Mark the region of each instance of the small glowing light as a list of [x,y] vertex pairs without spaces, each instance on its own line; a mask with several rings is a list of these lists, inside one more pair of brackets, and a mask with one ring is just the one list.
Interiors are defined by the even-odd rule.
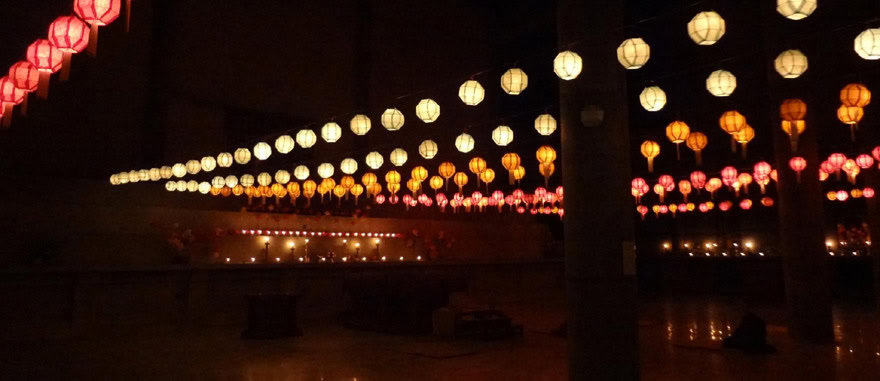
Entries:
[[829,251],[828,254],[832,256],[834,256],[834,253],[831,251]]
[[761,256],[764,256],[764,253],[763,252],[759,252],[760,257]]
[[668,242],[664,242],[662,245],[662,246],[664,249],[668,249],[670,248],[670,244]]
[[[422,257],[421,259],[421,256],[417,256],[416,260],[417,259],[419,261],[421,261]],[[879,353],[878,355],[880,355]]]
[[694,255],[691,251],[689,254],[689,256],[693,256]]
[[833,246],[833,242],[829,240],[826,240],[825,245],[829,248]]
[[274,258],[276,259],[276,262],[280,262],[281,260],[281,258],[279,257]]
[[309,243],[309,239],[307,237],[304,241],[305,243]]
[[325,262],[326,260],[326,258],[322,257],[320,258],[321,262]]
[[251,257],[250,260],[252,263],[255,262],[255,257]]
[[265,236],[263,241],[265,242],[263,243],[268,243],[270,240],[271,239],[267,236]]
[[712,247],[718,247],[718,244],[716,243],[711,244],[714,246]]
[[384,256],[382,256],[381,259],[382,261],[386,261],[386,257]]
[[367,260],[367,258],[366,257],[362,257],[362,261],[366,262]]
[[378,238],[373,241],[377,244],[381,243],[380,242],[380,238],[379,240]]
[[402,256],[398,258],[400,259],[398,260],[403,261],[404,259],[404,257]]
[[346,239],[344,239],[342,240],[343,244],[345,244],[349,241]]
[[726,253],[722,253],[722,255],[726,257],[728,255]]
[[871,246],[871,241],[865,241],[865,245],[870,246]]
[[359,248],[360,247],[360,243],[358,242],[356,242],[355,245],[355,247]]
[[853,255],[857,255],[857,252],[855,251],[852,252]]
[[745,247],[751,249],[753,246],[754,245],[753,242],[749,241],[748,240],[745,244]]
[[739,244],[735,242],[733,244],[734,247],[739,247]]
[[287,245],[290,249],[291,248],[295,247],[295,243],[292,241],[288,241]]
[[689,243],[685,243],[683,246],[686,248],[690,248],[690,244]]
[[343,262],[347,262],[347,257],[343,257],[342,260]]
[[226,259],[225,257],[225,260],[228,264],[231,260],[231,259],[227,257]]
[[704,247],[705,245],[705,249],[706,247],[707,249],[713,246],[709,243],[705,243]]
[[298,260],[299,262],[303,262],[304,260],[304,258],[303,257],[299,257]]
[[710,256],[710,253],[706,252],[705,255],[705,256],[709,257],[707,256]]

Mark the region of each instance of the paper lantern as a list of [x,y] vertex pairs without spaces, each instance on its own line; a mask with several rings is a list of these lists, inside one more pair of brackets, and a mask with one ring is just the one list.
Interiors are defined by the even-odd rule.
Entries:
[[658,86],[651,86],[644,88],[640,94],[639,98],[641,106],[646,110],[650,112],[655,112],[664,108],[667,101],[666,93]]
[[247,174],[245,174],[240,177],[240,184],[245,187],[251,187],[254,185],[255,179],[253,175]]
[[391,170],[386,173],[385,178],[386,183],[391,184],[399,184],[401,180],[401,177],[399,173],[395,170]]
[[24,101],[26,92],[23,90],[16,88],[12,80],[7,76],[0,78],[0,102],[3,106],[2,113],[4,127],[9,127],[11,124],[13,108],[15,105],[20,104]]
[[186,167],[187,173],[188,173],[193,175],[199,173],[201,170],[201,164],[199,160],[190,160],[186,162]]
[[867,29],[859,34],[854,41],[854,50],[860,57],[866,60],[880,60],[880,28],[874,28],[872,29]]
[[554,72],[560,79],[567,80],[571,80],[576,78],[582,70],[582,58],[577,53],[570,51],[562,51],[554,59]]
[[645,140],[640,147],[640,151],[643,156],[647,159],[648,167],[649,172],[653,172],[653,160],[659,155],[660,151],[660,147],[658,143],[654,141],[650,140]]
[[548,114],[541,114],[535,119],[534,126],[540,135],[547,136],[551,135],[557,128],[557,121],[552,115]]
[[800,50],[786,50],[778,55],[774,62],[775,69],[783,78],[790,79],[797,78],[807,71],[808,67],[808,61],[807,56],[803,54]]
[[748,173],[742,172],[744,173],[740,173],[737,177],[737,183],[739,183],[742,187],[746,194],[748,194],[748,185],[750,185],[753,181],[753,177]]
[[405,150],[400,148],[396,148],[390,153],[389,157],[389,161],[395,166],[399,167],[405,164],[407,160],[408,156]]
[[297,144],[302,148],[310,148],[316,144],[317,138],[316,134],[312,130],[308,129],[305,129],[298,131],[295,137],[296,144]]
[[875,160],[871,157],[873,156],[865,154],[861,154],[856,157],[855,161],[858,166],[862,169],[868,169],[872,167],[873,167]]
[[517,95],[523,92],[528,87],[528,76],[524,71],[518,68],[510,68],[501,76],[500,81],[502,89],[508,94],[513,95]]
[[467,105],[472,106],[476,106],[484,99],[485,91],[481,84],[475,80],[467,80],[460,86],[458,94],[459,98]]
[[347,159],[343,159],[340,165],[340,170],[345,174],[350,175],[356,172],[358,168],[358,165],[355,159],[349,158],[345,158]]
[[685,122],[679,121],[674,121],[666,127],[666,135],[668,139],[676,145],[677,160],[680,160],[680,143],[685,142],[690,132],[689,126]]
[[216,158],[215,160],[213,156],[204,156],[200,161],[201,170],[205,172],[209,172],[213,171],[216,167]]
[[748,210],[752,208],[753,203],[751,199],[744,199],[740,201],[739,205],[742,210]]
[[62,54],[62,64],[61,81],[68,80],[69,74],[70,61],[72,54],[78,53],[87,47],[89,38],[88,25],[75,16],[62,16],[57,18],[50,24],[48,34],[48,39]]
[[139,181],[148,181],[150,177],[149,172],[149,171],[145,169],[142,169],[137,171],[137,174]]
[[804,131],[806,127],[805,122],[806,121],[800,120],[791,121],[783,120],[781,123],[781,129],[790,137],[791,149],[793,151],[797,151],[797,146],[798,138]]
[[378,152],[374,151],[366,155],[365,161],[366,165],[372,169],[376,170],[382,166],[384,161],[383,155]]
[[700,171],[693,171],[689,176],[690,182],[693,188],[699,190],[704,188],[707,184],[706,179],[706,174]]
[[708,141],[707,137],[704,133],[698,132],[692,132],[687,135],[686,141],[686,146],[694,151],[697,165],[702,165],[701,151],[707,146]]
[[742,144],[742,149],[741,151],[744,159],[747,155],[747,145],[755,136],[755,132],[753,128],[747,124],[744,128],[737,132],[733,134],[733,136],[737,143]]
[[346,190],[350,190],[355,184],[355,181],[353,177],[348,175],[341,177],[339,184]]
[[442,177],[438,176],[434,175],[436,176],[432,176],[429,180],[429,187],[436,191],[435,192],[444,186],[444,180]]
[[852,107],[841,105],[837,111],[837,116],[840,121],[845,124],[850,125],[854,125],[861,121],[864,115],[864,109],[861,107]]
[[430,140],[424,140],[418,147],[419,154],[425,159],[433,159],[436,155],[438,151],[438,146],[434,141]]
[[334,172],[334,168],[332,164],[328,163],[321,163],[317,168],[317,174],[323,179],[329,178],[329,177],[333,176]]
[[444,162],[439,165],[438,170],[439,175],[445,179],[446,185],[448,191],[448,180],[454,176],[456,168],[453,163],[449,162]]
[[56,72],[62,68],[62,52],[53,46],[49,40],[45,39],[38,39],[29,46],[26,51],[26,59],[39,71],[38,98],[47,99],[51,74]]
[[549,163],[555,161],[556,157],[557,157],[555,149],[548,145],[540,146],[536,153],[536,157],[539,163]]
[[251,159],[251,153],[249,149],[245,148],[239,148],[235,150],[233,155],[235,162],[241,165],[247,164]]
[[421,100],[416,106],[415,111],[417,117],[425,123],[431,123],[437,120],[440,114],[440,108],[439,104],[430,98],[426,98]]
[[738,180],[738,172],[736,168],[731,166],[727,166],[722,169],[721,173],[721,177],[723,184],[729,187],[732,187],[734,183]]
[[305,180],[302,185],[302,190],[303,196],[305,196],[307,200],[306,206],[309,206],[314,195],[317,189],[317,184],[312,180]]
[[373,184],[374,184],[378,181],[377,177],[374,173],[370,172],[366,172],[362,177],[361,181],[368,190]]
[[8,75],[12,82],[14,87],[25,92],[22,107],[22,114],[26,114],[27,99],[28,99],[27,93],[29,93],[37,90],[39,84],[41,73],[34,65],[27,61],[19,61],[10,67]]
[[231,166],[234,161],[233,155],[231,153],[227,152],[223,152],[219,154],[218,154],[216,159],[216,163],[219,167],[224,168],[232,167]]
[[509,184],[513,185],[515,179],[513,171],[521,165],[521,159],[519,155],[515,153],[507,153],[502,156],[502,165],[509,173]]
[[687,25],[688,34],[694,42],[700,45],[713,45],[722,38],[726,30],[726,22],[717,12],[711,11],[706,11],[698,13]]
[[225,186],[225,179],[221,176],[217,176],[213,178],[211,182],[211,186],[215,188],[221,188]]
[[721,129],[731,135],[731,151],[736,152],[736,139],[734,135],[743,129],[746,125],[746,118],[737,111],[728,111],[723,113],[719,119],[719,124]]
[[365,115],[361,114],[357,114],[351,119],[350,123],[350,127],[353,133],[356,135],[362,136],[368,133],[371,128],[371,122],[369,118]]
[[90,34],[88,47],[90,54],[95,55],[97,51],[98,27],[107,25],[114,21],[119,16],[121,8],[120,0],[74,0],[74,10],[77,16],[90,25]]
[[264,142],[259,142],[254,146],[253,150],[254,156],[259,160],[264,160],[268,159],[271,155],[272,151],[271,147],[268,143]]
[[802,100],[794,98],[796,99],[787,99],[783,101],[780,107],[780,118],[785,121],[796,121],[804,119],[807,111],[807,106]]
[[[386,186],[388,190],[392,195],[392,197],[396,197],[396,193],[400,190],[400,183],[387,183]],[[396,203],[395,198],[390,198],[391,203],[394,204]]]
[[814,12],[817,7],[817,0],[777,0],[777,12],[789,19],[794,20],[800,20],[809,16]]
[[[287,192],[289,193],[291,200],[291,204],[295,206],[295,199],[299,197],[301,194],[301,190],[299,184],[296,182],[289,182],[287,185]],[[235,192],[235,189],[232,190]]]
[[341,128],[337,123],[333,122],[328,122],[323,125],[321,129],[321,136],[325,141],[329,143],[333,143],[339,140],[341,136],[342,132]]
[[630,70],[638,69],[646,64],[650,57],[650,46],[641,38],[632,38],[623,41],[617,49],[617,56],[618,60],[623,67]]
[[683,195],[683,199],[686,203],[688,195],[692,192],[692,184],[687,180],[683,180],[679,181],[678,186],[679,192]]
[[459,192],[459,193],[463,192],[463,188],[468,182],[468,176],[463,172],[457,172],[453,177],[453,179],[454,183],[458,186]]
[[[282,154],[286,154],[290,152],[294,149],[295,145],[295,141],[291,136],[287,135],[280,135],[275,141],[275,147],[278,152]],[[265,160],[264,158],[260,160]]]
[[875,192],[873,188],[867,187],[866,187],[862,190],[863,194],[863,197],[868,198],[872,198],[875,196]]
[[187,170],[185,165],[181,163],[177,163],[172,166],[172,173],[174,177],[180,178],[186,175],[187,174]]
[[164,179],[168,179],[172,177],[173,175],[173,168],[169,166],[163,166],[159,168],[160,174],[160,178]]
[[428,175],[428,172],[426,168],[422,166],[415,166],[411,171],[411,178],[418,182],[421,182],[427,179]]
[[710,94],[717,97],[726,97],[731,95],[735,91],[737,84],[736,77],[731,72],[724,70],[717,70],[712,72],[706,80],[706,87]]
[[475,142],[472,136],[466,133],[461,133],[455,140],[455,146],[459,151],[463,153],[467,153],[471,151],[474,147]]
[[871,92],[865,85],[858,83],[853,83],[845,86],[840,93],[840,100],[843,105],[850,107],[865,107],[870,104],[871,96]]
[[384,111],[381,116],[380,121],[383,127],[384,127],[389,131],[396,131],[400,129],[404,124],[405,118],[402,112],[395,108],[389,108]]
[[479,175],[484,172],[487,168],[487,164],[485,160],[480,157],[473,157],[468,163],[468,169],[477,176],[478,183],[479,185]]
[[210,183],[206,182],[200,182],[202,183],[198,183],[197,188],[198,192],[202,194],[208,194],[211,190],[212,187]]
[[[234,187],[238,185],[238,179],[236,176],[232,175],[229,175],[224,178],[225,186],[230,187]],[[289,179],[289,174],[288,176],[288,181]]]
[[125,176],[124,179],[128,182],[132,183],[136,183],[139,182],[138,172],[133,170],[134,171],[124,172],[122,173],[126,175]]
[[502,125],[495,128],[492,133],[492,139],[495,144],[499,146],[506,146],[512,142],[514,137],[513,131],[510,127],[505,125]]
[[270,174],[266,172],[263,172],[257,175],[257,183],[261,186],[266,186],[270,185],[273,179],[273,178]]
[[488,185],[494,181],[495,177],[495,172],[492,168],[488,168],[481,172],[478,177],[487,187],[487,193],[488,191]]

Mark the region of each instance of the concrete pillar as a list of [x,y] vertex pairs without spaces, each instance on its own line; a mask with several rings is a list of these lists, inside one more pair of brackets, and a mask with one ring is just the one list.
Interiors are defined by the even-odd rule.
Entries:
[[583,59],[583,72],[573,81],[560,81],[560,107],[562,151],[561,156],[563,184],[566,192],[565,219],[564,223],[566,282],[568,305],[568,336],[569,380],[597,379],[634,380],[639,378],[636,317],[635,254],[633,239],[634,207],[628,193],[631,174],[625,75],[615,56],[616,47],[623,39],[623,2],[619,0],[559,0],[558,5],[558,34],[560,51],[570,49],[579,53]]

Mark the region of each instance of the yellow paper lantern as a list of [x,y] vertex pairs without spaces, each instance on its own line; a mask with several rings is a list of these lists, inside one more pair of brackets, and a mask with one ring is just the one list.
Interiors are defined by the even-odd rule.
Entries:
[[784,78],[789,79],[797,78],[807,71],[808,67],[808,58],[800,50],[792,49],[780,53],[774,61],[775,70]]
[[400,184],[398,183],[388,183],[386,186],[390,194],[396,194],[400,189]]
[[371,128],[371,122],[369,118],[365,115],[361,114],[357,114],[351,119],[350,123],[350,127],[353,133],[356,135],[362,136],[368,133]]
[[474,147],[475,142],[472,136],[466,133],[461,133],[455,140],[455,145],[458,150],[463,153],[467,153],[471,151]]
[[294,149],[295,145],[295,141],[291,136],[287,135],[281,135],[276,139],[275,143],[275,147],[278,152],[282,154],[286,154],[290,152]]
[[374,197],[381,193],[382,189],[382,186],[377,182],[370,185],[367,189],[368,194],[369,194]]
[[859,34],[854,41],[854,49],[860,57],[866,60],[880,60],[880,28],[873,28],[871,29],[867,29]]
[[269,173],[265,172],[261,172],[257,177],[257,183],[261,186],[268,186],[272,181],[272,177]]
[[747,145],[755,136],[755,132],[753,128],[747,124],[744,128],[737,132],[732,135],[736,141],[738,143],[742,144],[742,155],[744,159],[747,155]]
[[352,188],[355,184],[355,179],[351,176],[345,175],[347,176],[343,176],[340,180],[340,185],[347,190]]
[[385,178],[386,183],[391,184],[399,184],[401,180],[401,176],[398,172],[394,170],[391,170],[386,173]]
[[648,167],[649,172],[653,172],[653,160],[659,155],[660,151],[660,147],[658,143],[654,141],[650,140],[645,140],[640,147],[640,151],[643,156],[647,159]]
[[172,177],[173,175],[173,170],[171,166],[163,166],[161,167],[160,168],[160,177],[163,179],[168,179]]
[[190,192],[196,192],[198,189],[199,184],[195,180],[191,180],[187,182],[186,186],[186,190]]
[[454,183],[458,186],[459,190],[459,194],[463,192],[463,188],[468,182],[468,176],[463,172],[456,172],[453,178]]
[[618,60],[623,67],[629,70],[639,69],[645,65],[650,58],[650,46],[641,38],[630,38],[622,42],[617,49],[617,54]]
[[381,116],[380,121],[383,127],[384,127],[389,131],[396,131],[400,129],[404,125],[405,119],[403,113],[399,110],[395,108],[390,108],[385,110]]
[[411,178],[415,180],[416,181],[421,182],[427,179],[428,175],[428,172],[426,168],[422,166],[415,166],[411,171]]
[[499,146],[506,146],[512,142],[514,137],[514,133],[510,126],[502,125],[495,128],[492,133],[492,139],[495,144]]
[[172,192],[176,190],[176,181],[170,180],[172,181],[167,181],[165,185],[165,189],[170,192]]
[[197,189],[199,193],[204,194],[208,194],[211,190],[211,184],[207,182],[202,182],[198,184]]
[[444,162],[439,165],[438,170],[439,175],[445,179],[447,190],[448,188],[448,180],[454,176],[456,169],[453,163],[449,162]]
[[[289,194],[291,199],[291,203],[294,203],[296,199],[300,196],[301,192],[299,184],[296,182],[291,182],[287,184],[287,188],[288,194]],[[235,192],[235,189],[232,190]]]
[[476,106],[484,99],[485,91],[481,84],[475,80],[467,80],[460,86],[458,94],[459,98],[467,105],[472,106]]
[[243,194],[245,188],[239,184],[232,187],[232,194],[236,196],[239,196]]
[[347,192],[347,191],[344,187],[340,185],[336,185],[333,189],[333,193],[337,198],[341,199]]
[[444,179],[441,177],[436,175],[431,177],[429,180],[429,185],[432,189],[436,191],[443,187],[444,185]]
[[245,148],[237,148],[234,153],[234,159],[237,164],[243,165],[249,163],[251,159],[251,153],[249,149]]
[[509,175],[509,184],[513,185],[515,179],[513,171],[521,165],[521,159],[519,155],[515,153],[507,153],[502,156],[501,162],[504,168],[508,171]]
[[384,161],[383,155],[378,152],[374,151],[366,155],[365,161],[366,165],[372,169],[376,170],[382,166]]
[[255,181],[254,176],[249,174],[245,174],[241,176],[240,180],[240,184],[244,186],[245,187],[252,187]]
[[711,11],[705,11],[697,14],[687,25],[687,31],[692,40],[699,45],[713,45],[722,38],[726,30],[726,22],[717,12]]
[[710,94],[717,97],[726,97],[731,95],[735,91],[737,84],[736,77],[731,72],[724,70],[717,70],[712,72],[706,80],[706,87]]
[[780,107],[780,118],[785,121],[790,121],[803,120],[806,114],[807,110],[807,105],[800,99],[792,98],[794,99],[787,99],[783,101]]
[[479,176],[480,180],[487,185],[487,189],[488,188],[488,184],[492,183],[494,181],[495,177],[495,172],[492,168],[488,168],[479,174]]
[[526,169],[522,166],[518,166],[513,172],[515,181],[519,181],[523,179],[526,173]]
[[500,81],[502,89],[508,94],[513,95],[518,95],[528,87],[528,77],[524,71],[518,68],[510,68],[501,76]]
[[233,158],[232,154],[227,152],[224,152],[217,155],[216,163],[219,167],[223,168],[227,168],[231,166],[233,162]]
[[399,167],[405,164],[408,158],[406,151],[400,148],[396,148],[390,153],[389,157],[389,161],[394,165]]
[[417,105],[415,110],[417,117],[425,123],[431,123],[437,120],[440,114],[440,108],[439,104],[432,99],[427,98],[421,100]]
[[297,144],[302,148],[310,148],[315,145],[317,139],[316,135],[313,130],[307,129],[303,129],[298,131],[295,139]]
[[650,86],[645,88],[644,88],[639,97],[641,106],[646,110],[650,112],[655,112],[664,108],[667,101],[666,93],[658,86]]
[[539,163],[546,163],[553,162],[556,158],[556,151],[551,146],[545,145],[540,147],[536,152],[536,157]]
[[474,157],[469,161],[468,166],[469,170],[473,173],[477,175],[481,174],[481,173],[487,169],[487,163],[483,158],[479,157]]
[[547,163],[539,163],[539,173],[544,177],[545,181],[545,187],[549,187],[549,179],[555,171],[555,164],[551,162]]
[[697,165],[702,165],[701,154],[702,150],[707,146],[708,140],[707,136],[703,133],[699,132],[691,132],[686,139],[686,143],[687,147],[694,151]]
[[865,85],[858,83],[853,83],[845,86],[840,93],[840,100],[843,105],[850,107],[866,107],[871,102],[871,92]]
[[[187,173],[187,167],[182,163],[177,163],[172,166],[172,173],[174,177],[180,178],[186,175]],[[125,182],[122,183],[128,182],[128,177],[126,173]]]
[[864,115],[864,109],[861,107],[849,107],[841,104],[837,111],[837,116],[840,121],[845,124],[850,125],[854,125],[860,122]]
[[229,175],[225,177],[225,185],[228,187],[234,187],[239,184],[238,183],[238,178],[233,175]]
[[366,172],[362,177],[362,182],[366,188],[370,188],[373,184],[377,183],[377,177],[374,173],[370,172]]
[[547,136],[551,135],[557,128],[557,121],[552,115],[548,114],[541,114],[535,119],[534,126],[536,130],[540,135]]
[[421,187],[421,183],[412,178],[408,180],[407,181],[406,185],[408,190],[414,195],[415,195],[420,191]]
[[160,169],[158,168],[151,168],[149,171],[149,179],[152,181],[157,181],[161,179]]
[[202,171],[205,172],[209,172],[213,171],[216,167],[216,159],[212,156],[204,156],[200,161],[200,166]]
[[438,151],[438,146],[434,141],[430,140],[424,140],[418,147],[419,154],[425,159],[433,159],[436,155]]
[[329,143],[334,143],[338,141],[341,137],[342,132],[342,128],[338,124],[334,122],[328,122],[323,125],[321,129],[321,135],[324,140]]
[[576,78],[582,70],[582,58],[577,53],[570,51],[562,51],[554,59],[554,73],[561,79],[568,81]]
[[811,15],[817,8],[817,0],[777,0],[777,12],[789,19],[794,20],[801,20]]
[[[199,160],[190,160],[186,162],[186,167],[187,173],[188,173],[192,175],[198,174],[201,170],[201,164]],[[137,176],[136,172],[133,176],[130,172],[130,176],[129,181],[133,180],[133,178]]]
[[666,127],[666,135],[668,139],[676,145],[677,159],[680,160],[680,150],[679,152],[680,143],[685,142],[690,132],[689,126],[685,122],[679,121],[674,121]]

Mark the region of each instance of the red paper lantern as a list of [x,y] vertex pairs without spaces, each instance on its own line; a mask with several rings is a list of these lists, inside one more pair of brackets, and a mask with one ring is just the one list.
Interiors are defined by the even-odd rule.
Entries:
[[768,163],[764,161],[762,161],[755,164],[753,168],[753,173],[755,177],[764,177],[769,175],[772,170],[772,166]]
[[732,203],[729,201],[722,201],[718,206],[718,208],[722,211],[726,212],[727,211],[732,207]]
[[43,39],[39,39],[28,46],[26,53],[26,58],[39,72],[38,97],[45,99],[48,95],[49,84],[51,74],[61,69],[63,57],[62,52],[53,46],[49,40]]
[[90,25],[90,34],[88,46],[89,51],[92,55],[96,55],[96,50],[98,35],[98,27],[107,25],[115,20],[119,16],[121,7],[120,0],[74,0],[74,11],[81,19]]
[[875,192],[873,188],[869,187],[865,187],[863,190],[863,197],[868,198],[873,198],[875,194]]
[[662,185],[667,192],[672,192],[675,188],[675,182],[672,176],[668,175],[663,175],[658,178],[658,184]]
[[849,198],[849,194],[847,191],[843,190],[839,190],[836,194],[837,196],[837,200],[841,201],[845,201]]
[[722,180],[725,186],[732,187],[733,183],[737,181],[738,173],[737,169],[731,166],[726,166],[728,167],[723,168],[721,173]]
[[700,203],[698,207],[698,208],[700,212],[705,213],[709,211],[709,208],[707,204],[705,203]]
[[88,43],[89,35],[87,31],[89,28],[87,24],[75,16],[60,16],[49,25],[48,40],[58,49],[62,52],[62,67],[61,80],[67,80],[69,76],[70,59],[72,54],[78,53],[87,47]]
[[648,212],[649,211],[647,207],[643,205],[639,205],[636,209],[639,214],[641,215],[641,219],[644,220],[646,215]]
[[855,160],[857,165],[862,169],[867,169],[873,166],[874,162],[874,159],[869,155],[865,154],[861,154],[857,156]]
[[22,104],[22,114],[26,114],[27,108],[27,97],[28,93],[35,91],[38,86],[40,76],[40,72],[32,64],[27,61],[19,61],[10,67],[8,75],[15,87],[25,92]]
[[751,199],[742,199],[739,204],[740,208],[744,210],[748,210],[752,208],[753,203]]
[[12,80],[7,76],[0,78],[0,103],[2,103],[2,113],[3,121],[2,123],[4,127],[9,127],[11,124],[12,112],[14,106],[23,102],[25,94],[24,90],[16,88]]
[[877,147],[874,147],[871,153],[873,157],[876,161],[880,161],[880,146],[875,146]]
[[761,204],[766,207],[771,207],[773,206],[775,202],[771,197],[766,197],[766,196],[761,199]]
[[681,180],[678,185],[679,191],[683,196],[683,200],[687,203],[687,198],[690,193],[691,193],[692,189],[692,184],[687,180]]
[[792,170],[796,172],[797,182],[800,183],[801,173],[805,168],[807,164],[806,160],[802,157],[794,157],[789,160],[789,165]]
[[691,184],[694,188],[699,190],[704,188],[706,184],[706,176],[704,172],[699,171],[695,171],[690,174],[690,180]]
[[380,205],[384,203],[386,199],[385,195],[379,194],[375,196],[375,202]]
[[845,155],[841,153],[836,153],[829,155],[828,160],[827,160],[834,170],[834,172],[839,171],[845,163],[847,159]]

